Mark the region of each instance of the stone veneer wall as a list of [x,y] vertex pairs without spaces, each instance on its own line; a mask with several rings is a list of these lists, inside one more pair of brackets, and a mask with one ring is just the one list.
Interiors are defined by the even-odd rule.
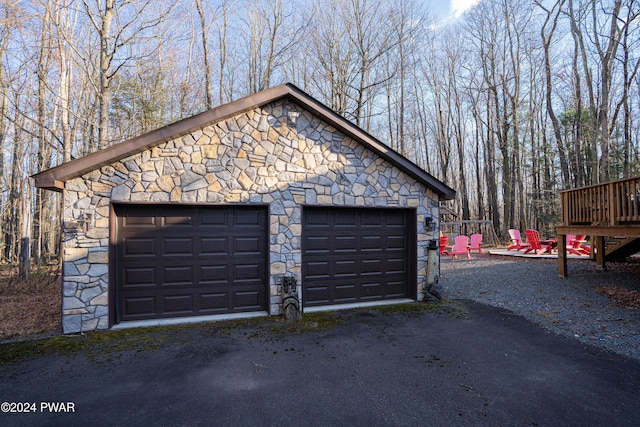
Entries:
[[433,192],[355,141],[291,102],[283,100],[236,116],[131,156],[67,182],[64,193],[63,328],[66,333],[108,328],[108,267],[110,202],[147,202],[225,204],[268,204],[270,217],[270,315],[280,314],[281,306],[278,278],[284,274],[293,274],[301,285],[301,211],[303,205],[378,207],[413,207],[417,209],[417,244],[418,300],[424,297],[428,240],[434,235],[425,233],[424,215],[438,219],[438,197]]

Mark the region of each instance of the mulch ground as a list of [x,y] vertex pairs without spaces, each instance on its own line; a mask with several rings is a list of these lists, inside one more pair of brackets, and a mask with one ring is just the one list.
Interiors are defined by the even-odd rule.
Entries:
[[15,339],[26,337],[53,335],[61,333],[61,290],[60,275],[57,266],[48,266],[38,271],[34,271],[26,281],[19,278],[17,268],[10,266],[0,266],[0,340]]

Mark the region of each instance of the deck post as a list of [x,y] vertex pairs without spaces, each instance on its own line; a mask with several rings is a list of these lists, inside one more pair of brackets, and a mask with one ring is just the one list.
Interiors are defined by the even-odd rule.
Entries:
[[605,236],[595,236],[594,242],[595,244],[595,252],[596,268],[602,270],[606,269],[605,262]]
[[562,234],[557,234],[557,243],[558,265],[558,273],[560,277],[567,277],[567,272],[566,239],[566,235]]

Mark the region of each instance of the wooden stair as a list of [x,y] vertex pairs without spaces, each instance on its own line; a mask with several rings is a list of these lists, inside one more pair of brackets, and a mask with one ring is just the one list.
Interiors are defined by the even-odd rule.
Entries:
[[640,238],[636,237],[620,236],[610,236],[605,239],[605,259],[609,260],[618,259],[624,259],[640,251]]

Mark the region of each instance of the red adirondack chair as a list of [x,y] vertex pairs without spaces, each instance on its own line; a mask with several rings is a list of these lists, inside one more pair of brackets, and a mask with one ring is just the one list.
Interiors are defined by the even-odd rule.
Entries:
[[469,252],[468,237],[463,235],[459,235],[454,240],[455,244],[450,252],[451,258],[457,258],[457,255],[466,255],[467,258],[471,258]]
[[515,249],[519,251],[522,249],[526,249],[530,246],[528,243],[524,243],[521,237],[519,230],[515,229],[509,229],[509,233],[512,241],[513,243],[506,249],[510,250]]
[[590,255],[590,250],[591,250],[590,246],[585,244],[586,235],[566,235],[567,242],[566,249],[568,253],[569,253],[581,256],[582,255]]
[[472,234],[470,238],[470,241],[469,252],[471,252],[475,250],[482,254],[483,252],[482,247],[481,249],[482,241],[482,234]]
[[538,255],[548,252],[550,255],[554,249],[555,239],[543,240],[540,239],[539,234],[537,230],[533,230],[527,229],[525,232],[528,242],[530,246],[526,249],[524,253],[528,253],[532,251]]
[[446,247],[448,242],[449,236],[445,235],[441,236],[440,237],[439,243],[440,247],[440,255],[450,255],[450,254]]

